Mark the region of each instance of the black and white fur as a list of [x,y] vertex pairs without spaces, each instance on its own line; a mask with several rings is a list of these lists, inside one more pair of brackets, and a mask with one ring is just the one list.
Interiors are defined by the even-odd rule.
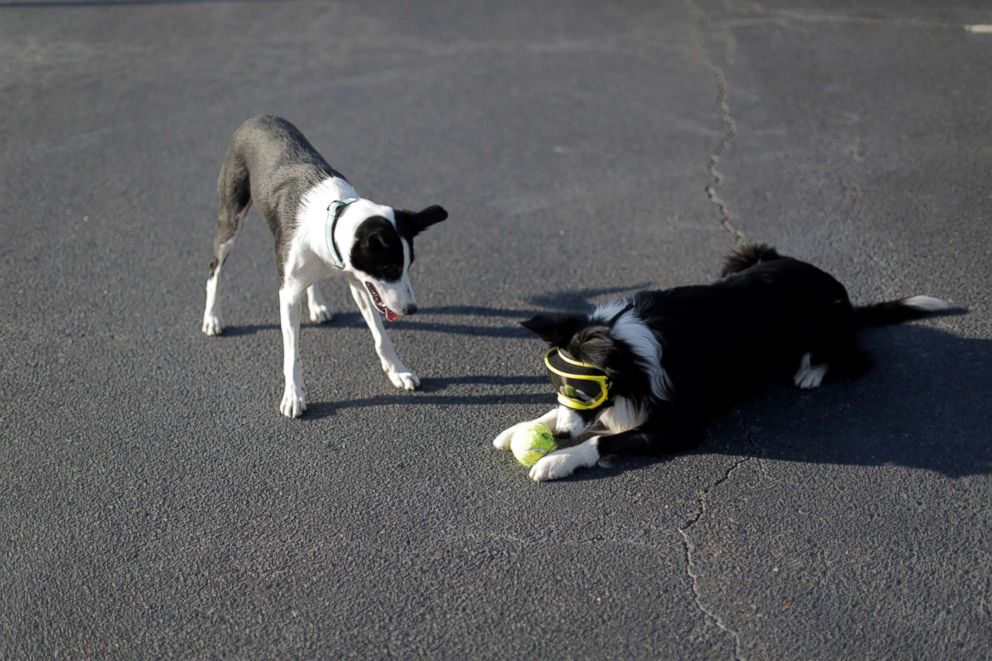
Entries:
[[[895,323],[951,308],[944,300],[921,296],[854,308],[844,287],[829,274],[805,262],[782,256],[765,244],[741,247],[726,259],[721,279],[709,285],[640,292],[631,299],[609,303],[586,315],[536,316],[522,325],[577,358],[602,368],[612,381],[611,398],[604,407],[587,413],[560,406],[536,419],[567,440],[587,440],[547,455],[531,468],[530,477],[537,482],[566,477],[579,468],[593,466],[602,456],[619,453],[654,454],[674,452],[692,447],[702,438],[706,418],[736,402],[773,377],[790,374],[796,387],[809,390],[820,386],[827,373],[852,376],[866,370],[869,360],[856,346],[856,331],[867,325]],[[502,432],[493,442],[498,449],[507,449],[516,425]],[[609,324],[629,303],[631,307]]]
[[224,263],[252,204],[275,237],[277,266],[280,279],[279,300],[284,351],[283,372],[286,383],[279,410],[288,417],[298,417],[307,409],[298,359],[301,300],[305,291],[309,320],[318,323],[328,321],[332,315],[316,283],[337,270],[327,240],[328,206],[347,197],[359,198],[342,210],[333,237],[343,262],[342,269],[354,299],[371,332],[382,368],[394,386],[413,391],[419,384],[419,377],[401,361],[383,327],[382,314],[392,317],[415,313],[416,303],[407,272],[414,258],[413,237],[429,226],[444,220],[448,213],[436,205],[415,213],[391,208],[360,197],[348,181],[325,161],[296,127],[283,118],[264,115],[248,120],[235,131],[217,181],[220,205],[207,284],[202,330],[208,337],[222,334],[223,324],[218,300],[219,282]]

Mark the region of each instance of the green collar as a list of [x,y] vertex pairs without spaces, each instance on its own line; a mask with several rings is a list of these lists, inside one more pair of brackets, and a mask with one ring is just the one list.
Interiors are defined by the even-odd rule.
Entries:
[[333,201],[327,208],[329,222],[326,223],[326,231],[327,243],[331,254],[333,266],[338,269],[344,269],[344,262],[338,249],[334,239],[334,232],[338,221],[345,208],[359,199],[355,197],[347,197],[340,200]]

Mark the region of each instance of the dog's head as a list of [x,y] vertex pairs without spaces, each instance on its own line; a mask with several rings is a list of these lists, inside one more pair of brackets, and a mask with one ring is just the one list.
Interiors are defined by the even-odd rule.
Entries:
[[446,219],[448,213],[440,206],[430,206],[418,212],[407,211],[379,205],[363,199],[353,203],[344,210],[336,236],[345,258],[345,270],[366,288],[374,305],[387,320],[392,321],[402,315],[413,314],[418,309],[409,278],[409,268],[414,260],[414,237],[428,227]]
[[560,402],[555,435],[575,439],[595,425],[613,432],[634,428],[643,423],[651,398],[666,398],[667,379],[661,366],[661,351],[659,342],[631,307],[622,301],[599,308],[590,315],[539,315],[521,323],[528,329],[578,362],[592,366],[605,374],[608,384],[608,399],[597,408],[582,410]]

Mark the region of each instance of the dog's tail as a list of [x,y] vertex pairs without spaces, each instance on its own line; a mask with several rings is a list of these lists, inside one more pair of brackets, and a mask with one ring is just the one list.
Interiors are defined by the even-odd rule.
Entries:
[[928,296],[921,295],[863,306],[854,307],[854,317],[856,325],[860,327],[868,326],[892,324],[924,317],[936,313],[945,313],[955,309],[944,300]]
[[743,244],[737,248],[725,257],[721,273],[721,277],[741,272],[758,264],[783,258],[773,247],[763,243],[756,244]]

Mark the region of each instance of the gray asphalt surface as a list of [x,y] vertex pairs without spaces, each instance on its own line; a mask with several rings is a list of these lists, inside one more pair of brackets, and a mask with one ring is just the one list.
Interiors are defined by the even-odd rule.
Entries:
[[[992,225],[992,35],[967,32],[964,25],[992,23],[987,2],[814,1],[625,3],[353,3],[178,0],[0,2],[1,362],[0,379],[0,658],[190,656],[194,657],[989,658],[992,654],[992,448],[988,415],[992,392]],[[830,381],[811,394],[780,385],[715,423],[700,450],[662,461],[623,460],[542,486],[489,441],[501,428],[543,412],[552,401],[539,367],[540,346],[515,324],[534,310],[569,310],[633,290],[709,281],[739,233],[828,268],[863,302],[914,294],[943,296],[971,313],[864,333],[877,366],[857,382]],[[399,206],[445,205],[451,218],[419,239],[414,281],[422,313],[392,327],[399,353],[424,379],[420,392],[395,392],[384,376],[342,282],[323,287],[337,319],[302,331],[302,363],[311,409],[297,422],[279,416],[281,346],[272,240],[254,213],[229,263],[222,298],[228,333],[214,340],[199,333],[215,206],[214,182],[230,134],[242,119],[265,112],[287,116],[368,197]]]

